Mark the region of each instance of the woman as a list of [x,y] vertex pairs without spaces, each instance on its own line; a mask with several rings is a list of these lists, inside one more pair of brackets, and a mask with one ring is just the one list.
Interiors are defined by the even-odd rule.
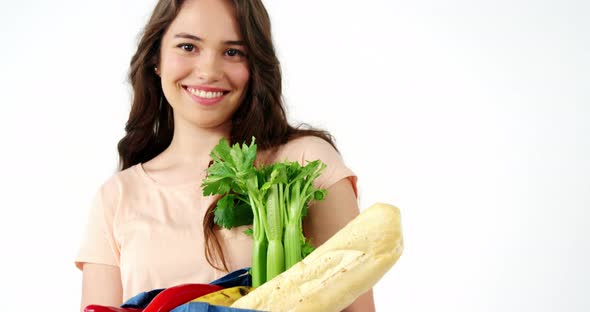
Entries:
[[[83,272],[82,308],[89,304],[98,304],[116,306],[140,292],[187,283],[207,283],[233,270],[250,266],[252,240],[242,232],[245,227],[222,231],[213,224],[214,197],[203,197],[200,185],[210,161],[209,153],[223,136],[233,142],[248,142],[253,135],[259,148],[258,162],[267,163],[288,159],[298,161],[321,159],[328,166],[315,183],[329,191],[325,200],[313,204],[304,222],[305,236],[312,238],[312,245],[320,245],[359,213],[356,194],[356,176],[343,163],[328,133],[319,130],[294,128],[288,124],[281,100],[281,78],[279,64],[272,45],[269,16],[260,0],[160,0],[156,7],[131,62],[130,79],[135,93],[125,135],[118,144],[121,169],[102,185],[93,203],[86,233],[76,263]],[[355,301],[347,311],[374,311],[372,293],[368,292]]]

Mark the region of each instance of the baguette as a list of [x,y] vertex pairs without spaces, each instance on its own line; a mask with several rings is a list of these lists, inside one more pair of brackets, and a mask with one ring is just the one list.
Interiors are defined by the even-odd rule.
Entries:
[[287,311],[321,311],[326,312],[343,310],[358,297],[375,285],[378,281],[395,263],[402,253],[403,247],[399,209],[391,205],[378,203],[369,207],[323,244],[301,261],[289,269],[235,302],[232,307],[276,312]]

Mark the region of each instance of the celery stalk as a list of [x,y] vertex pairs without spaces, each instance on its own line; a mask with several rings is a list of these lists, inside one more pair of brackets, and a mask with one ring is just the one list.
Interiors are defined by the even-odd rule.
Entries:
[[255,239],[253,242],[252,267],[251,265],[252,285],[253,287],[257,287],[263,284],[267,280],[265,266],[266,268],[267,256],[267,249],[268,245],[266,239],[259,240]]
[[267,252],[268,242],[265,234],[264,225],[265,221],[264,212],[264,207],[260,204],[251,195],[250,200],[250,204],[252,208],[254,216],[253,219],[253,247],[251,271],[253,287],[258,287],[267,281],[266,273]]
[[301,247],[303,242],[301,240],[301,232],[300,225],[296,222],[289,222],[286,227],[284,240],[285,244],[285,271],[291,267],[298,262],[302,260],[302,252]]
[[285,264],[284,259],[284,252],[282,240],[282,234],[283,230],[281,205],[280,198],[279,185],[274,184],[269,188],[266,206],[267,217],[266,220],[265,229],[269,243],[269,249],[268,247],[266,270],[267,268],[267,281],[273,278],[284,271]]

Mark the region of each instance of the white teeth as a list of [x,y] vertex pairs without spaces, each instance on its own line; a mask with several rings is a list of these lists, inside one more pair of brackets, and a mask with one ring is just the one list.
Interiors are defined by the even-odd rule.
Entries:
[[214,98],[219,97],[223,95],[223,92],[209,92],[201,90],[191,88],[187,88],[188,91],[197,96],[203,98]]

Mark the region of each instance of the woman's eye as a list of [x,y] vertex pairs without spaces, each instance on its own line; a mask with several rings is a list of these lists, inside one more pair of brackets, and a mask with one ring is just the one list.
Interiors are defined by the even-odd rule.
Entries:
[[178,47],[183,50],[187,52],[192,52],[194,50],[195,46],[192,44],[191,44],[184,43],[177,46]]
[[241,57],[245,56],[245,53],[237,49],[235,49],[231,48],[233,49],[228,49],[226,52],[227,55],[231,57],[237,56],[241,56]]

